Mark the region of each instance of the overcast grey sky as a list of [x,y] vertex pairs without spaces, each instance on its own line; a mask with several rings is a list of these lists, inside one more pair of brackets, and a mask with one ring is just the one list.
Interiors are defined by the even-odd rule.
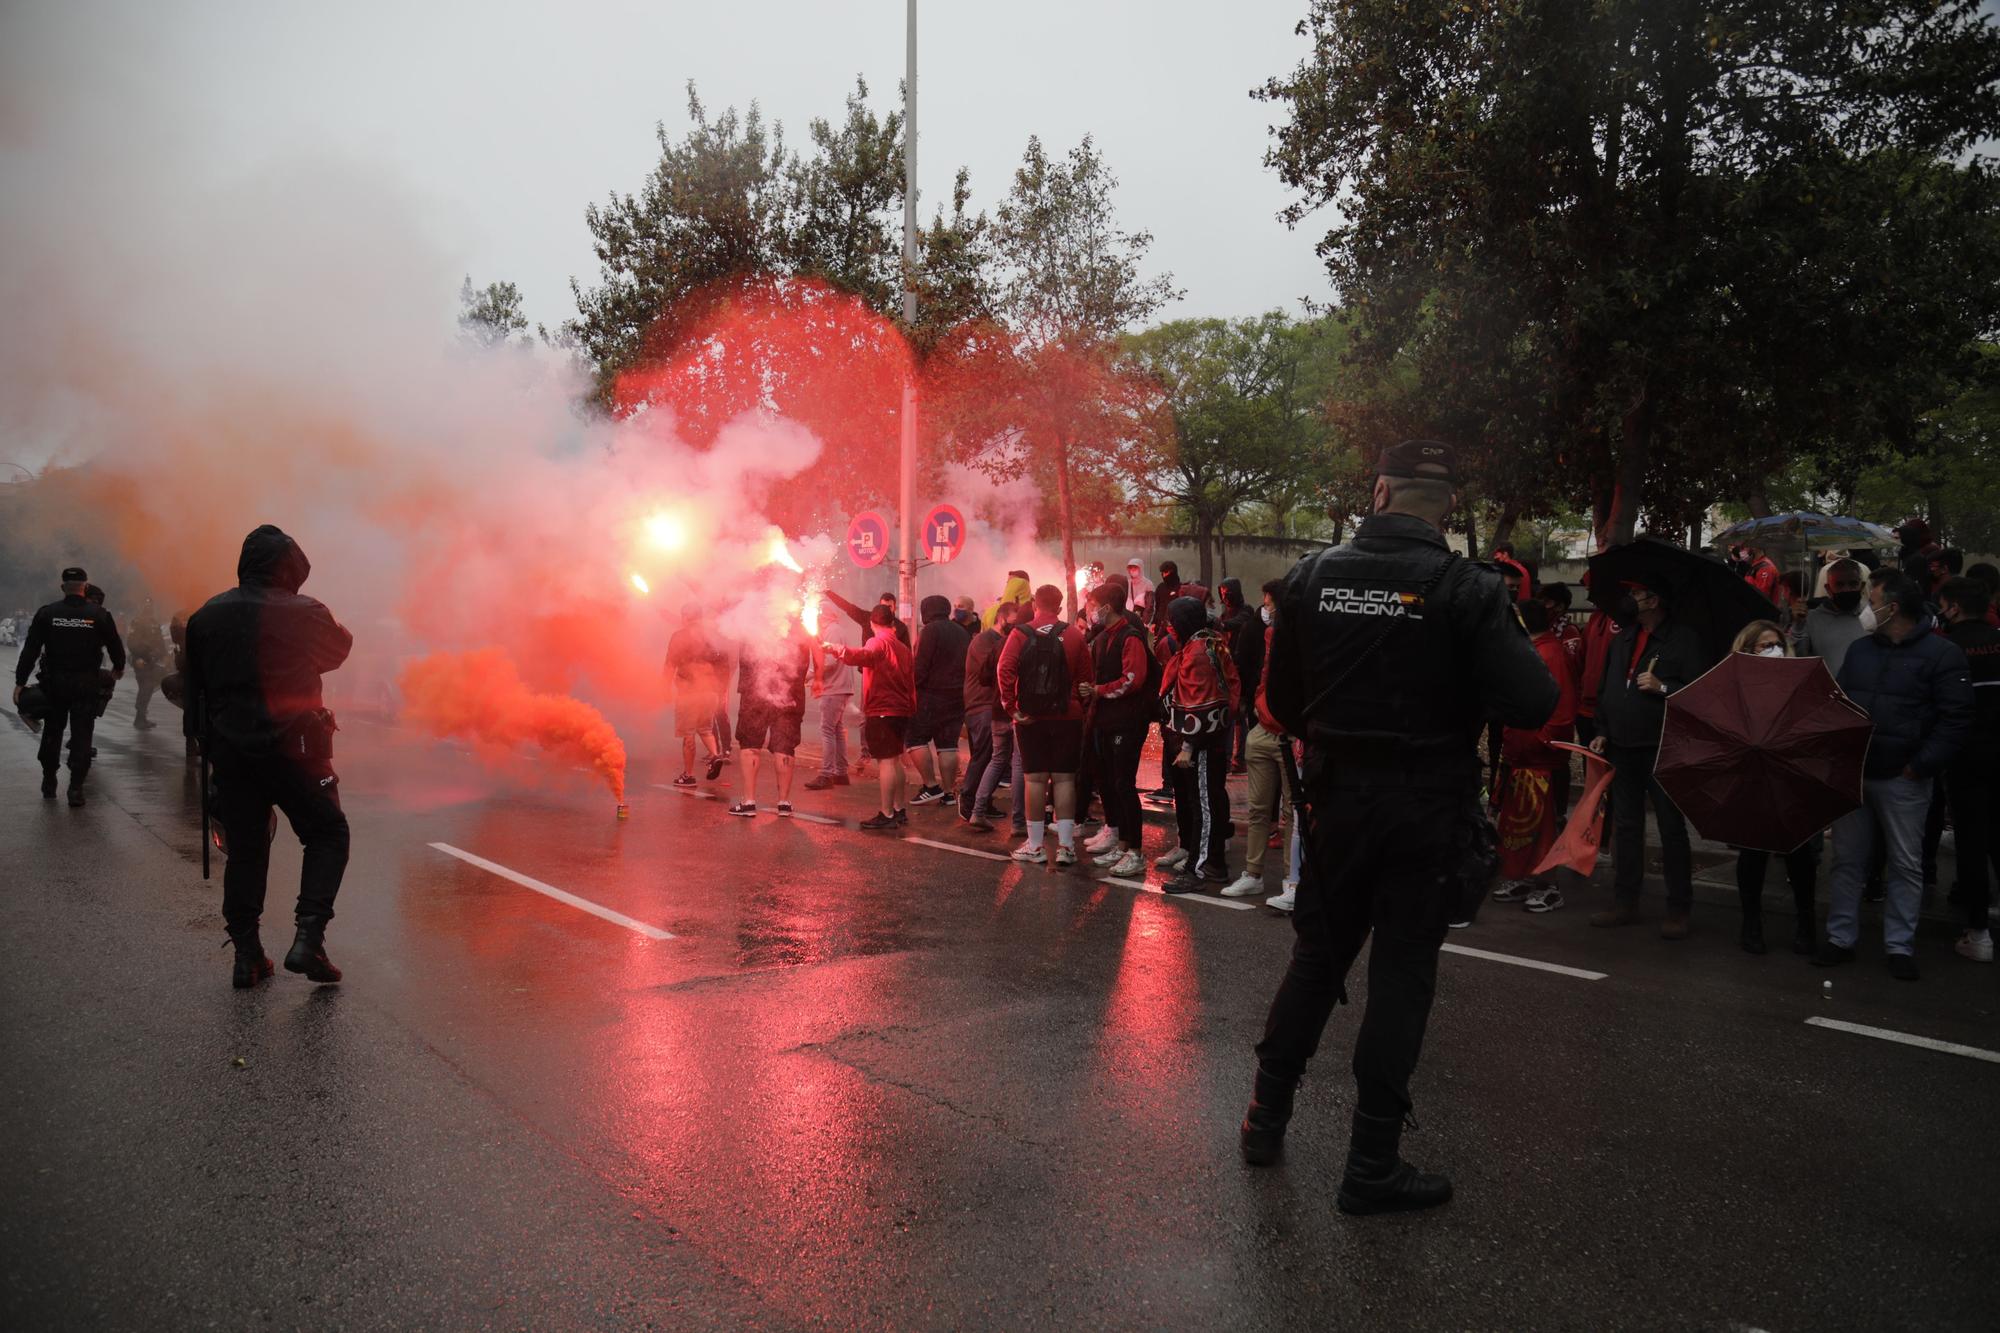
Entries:
[[[239,2],[133,6],[94,27],[100,40],[148,63],[170,119],[189,122],[194,149],[222,173],[257,168],[303,148],[349,154],[393,168],[416,192],[433,241],[483,281],[506,277],[522,286],[531,318],[552,322],[572,313],[567,280],[595,275],[582,215],[586,203],[637,186],[658,155],[653,125],[686,126],[684,85],[692,78],[711,109],[755,101],[799,143],[811,116],[835,116],[857,73],[887,110],[904,69],[902,0],[570,1],[566,3],[347,0],[336,5]],[[1123,183],[1117,201],[1125,225],[1153,231],[1155,268],[1169,268],[1188,296],[1173,314],[1243,315],[1329,292],[1312,244],[1321,227],[1290,232],[1274,217],[1287,195],[1261,163],[1275,109],[1247,97],[1249,87],[1294,65],[1306,46],[1293,32],[1303,0],[1020,0],[999,4],[928,0],[920,9],[920,185],[929,209],[946,197],[955,168],[969,166],[977,205],[990,208],[1003,192],[1031,132],[1059,151],[1092,132]]]

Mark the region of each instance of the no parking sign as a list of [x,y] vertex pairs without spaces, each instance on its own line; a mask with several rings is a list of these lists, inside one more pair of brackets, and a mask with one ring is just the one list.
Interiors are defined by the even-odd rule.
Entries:
[[934,563],[946,563],[953,559],[962,551],[965,540],[965,523],[962,513],[952,505],[942,503],[933,507],[923,520],[922,533],[923,544],[930,560]]
[[887,541],[888,531],[886,521],[880,514],[870,511],[857,515],[851,520],[847,535],[847,547],[853,563],[862,568],[872,568],[883,563],[888,553]]

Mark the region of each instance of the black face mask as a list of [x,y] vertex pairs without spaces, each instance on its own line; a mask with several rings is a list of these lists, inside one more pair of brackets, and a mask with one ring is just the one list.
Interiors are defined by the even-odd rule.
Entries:
[[1639,610],[1635,598],[1630,594],[1624,594],[1615,604],[1612,610],[1613,618],[1619,623],[1628,625],[1638,620]]
[[1854,613],[1858,607],[1862,596],[1860,589],[1834,591],[1829,598],[1842,613]]

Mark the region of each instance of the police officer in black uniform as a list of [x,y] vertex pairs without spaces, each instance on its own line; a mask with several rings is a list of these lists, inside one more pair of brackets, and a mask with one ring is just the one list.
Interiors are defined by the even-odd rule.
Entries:
[[292,537],[267,524],[248,534],[238,562],[239,587],[212,598],[189,619],[186,631],[185,693],[214,769],[217,811],[229,851],[224,874],[223,916],[235,949],[234,986],[252,988],[275,970],[260,944],[259,923],[266,893],[272,808],[282,809],[303,846],[301,885],[295,913],[297,934],[283,965],[315,982],[338,982],[342,975],[325,954],[324,936],[349,853],[349,831],[331,762],[333,719],[323,706],[321,676],[346,661],[353,637],[320,602],[299,592],[311,565]]
[[1358,1088],[1350,1151],[1337,1203],[1349,1214],[1397,1211],[1439,1205],[1452,1195],[1448,1179],[1419,1171],[1400,1158],[1399,1142],[1435,987],[1439,950],[1465,899],[1482,892],[1491,873],[1489,828],[1478,806],[1477,736],[1489,716],[1522,729],[1541,726],[1558,703],[1558,689],[1516,617],[1497,570],[1452,554],[1440,527],[1456,503],[1457,463],[1449,445],[1411,440],[1385,449],[1378,463],[1373,515],[1360,524],[1352,542],[1303,559],[1286,578],[1267,668],[1267,702],[1288,733],[1305,738],[1306,850],[1294,914],[1295,948],[1260,1041],[1253,1097],[1241,1131],[1245,1161],[1262,1166],[1278,1159],[1298,1080],[1316,1050],[1353,962],[1372,931],[1367,998],[1355,1044],[1353,1070]]
[[125,650],[110,612],[85,597],[90,582],[84,569],[69,566],[60,573],[63,598],[36,611],[16,667],[17,682],[13,698],[16,706],[39,660],[41,671],[40,684],[49,705],[39,750],[43,774],[41,790],[44,799],[54,799],[65,728],[70,735],[68,805],[79,808],[85,804],[83,786],[91,763],[93,734],[101,690],[107,687],[102,662],[108,652],[111,664],[110,680],[122,677],[126,663]]

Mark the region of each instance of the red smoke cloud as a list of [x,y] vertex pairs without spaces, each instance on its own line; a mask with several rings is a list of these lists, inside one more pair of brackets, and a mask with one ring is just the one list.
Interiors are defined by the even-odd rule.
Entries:
[[409,664],[401,674],[405,719],[439,736],[469,739],[483,746],[510,750],[531,741],[552,756],[587,763],[606,783],[617,801],[624,800],[626,749],[613,727],[594,707],[573,698],[530,691],[507,656],[496,648],[463,653],[438,653]]

